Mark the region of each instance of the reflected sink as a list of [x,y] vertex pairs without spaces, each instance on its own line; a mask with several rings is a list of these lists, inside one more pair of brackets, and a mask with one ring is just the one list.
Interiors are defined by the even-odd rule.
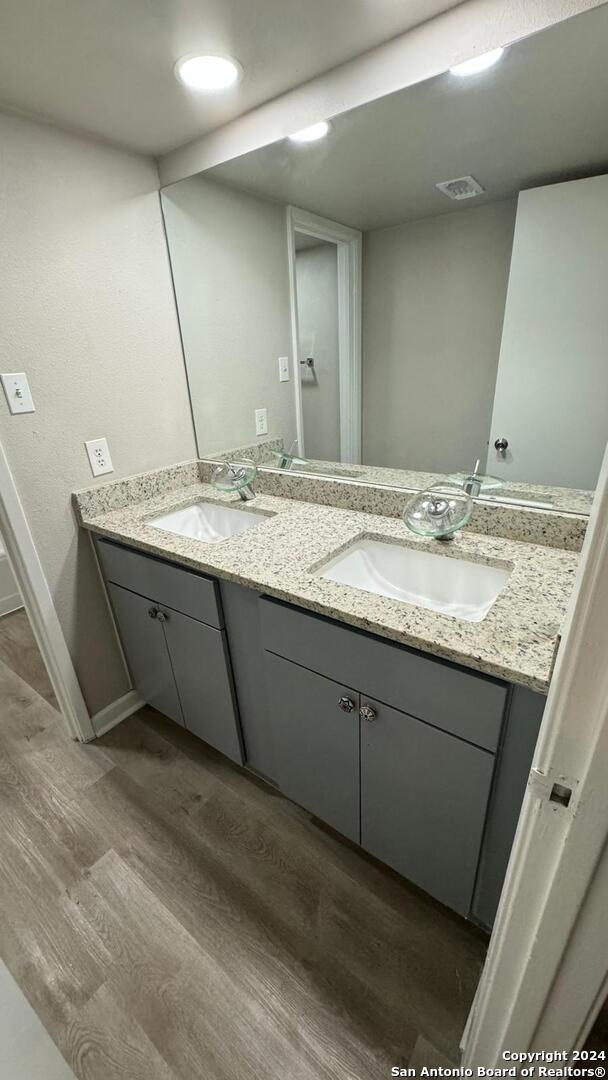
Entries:
[[510,576],[510,569],[498,567],[437,554],[427,551],[366,538],[356,542],[323,565],[315,573],[322,578],[395,599],[471,622],[479,622],[484,619]]
[[243,508],[230,507],[206,502],[199,502],[146,521],[147,525],[183,536],[209,543],[217,543],[250,529],[266,520],[270,515]]

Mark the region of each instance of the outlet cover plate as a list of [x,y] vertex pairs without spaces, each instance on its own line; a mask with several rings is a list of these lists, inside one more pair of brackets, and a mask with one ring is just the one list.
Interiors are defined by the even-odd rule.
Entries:
[[84,442],[93,475],[98,476],[106,474],[114,471],[106,437]]
[[256,435],[259,436],[266,435],[268,431],[267,409],[265,408],[255,409],[255,425]]

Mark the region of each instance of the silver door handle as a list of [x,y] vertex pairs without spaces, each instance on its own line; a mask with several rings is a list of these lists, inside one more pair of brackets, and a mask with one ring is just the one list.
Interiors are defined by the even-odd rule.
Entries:
[[504,455],[509,445],[508,440],[504,437],[500,437],[495,440],[494,445],[495,448],[499,453]]
[[359,713],[360,719],[369,722],[375,721],[377,715],[376,711],[369,705],[365,705],[360,708]]
[[162,611],[163,610],[158,610],[156,618],[161,622],[168,621],[168,615],[167,613]]
[[338,704],[341,710],[347,713],[350,713],[354,710],[355,706],[354,702],[350,698],[343,696],[339,699]]

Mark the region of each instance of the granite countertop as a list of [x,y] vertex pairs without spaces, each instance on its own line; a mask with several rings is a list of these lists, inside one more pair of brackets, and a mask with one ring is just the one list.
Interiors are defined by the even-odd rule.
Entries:
[[[75,494],[74,501],[81,524],[89,530],[212,575],[246,585],[261,592],[465,666],[544,693],[548,692],[558,637],[579,556],[566,551],[463,531],[448,545],[412,534],[398,519],[260,494],[246,507],[260,513],[260,525],[215,545],[186,538],[149,526],[147,519],[201,500],[243,508],[237,495],[223,495],[207,484],[183,482],[181,487],[150,496],[150,488],[139,493],[145,497],[112,510],[112,489],[99,488]],[[363,535],[468,560],[513,567],[508,582],[484,620],[476,624],[317,577],[313,569]]]

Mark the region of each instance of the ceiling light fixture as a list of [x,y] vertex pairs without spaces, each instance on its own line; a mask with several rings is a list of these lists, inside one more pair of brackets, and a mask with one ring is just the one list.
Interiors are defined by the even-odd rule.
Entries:
[[502,47],[500,47],[466,61],[457,65],[450,67],[449,72],[460,77],[468,77],[482,72],[494,65],[500,60],[506,50]]
[[309,143],[314,142],[323,138],[327,135],[330,129],[329,121],[323,120],[302,129],[290,135],[289,139],[296,143]]
[[174,69],[176,77],[189,88],[205,92],[215,92],[227,89],[236,84],[242,77],[242,67],[236,60],[227,56],[211,55],[190,55],[180,58],[177,62]]

